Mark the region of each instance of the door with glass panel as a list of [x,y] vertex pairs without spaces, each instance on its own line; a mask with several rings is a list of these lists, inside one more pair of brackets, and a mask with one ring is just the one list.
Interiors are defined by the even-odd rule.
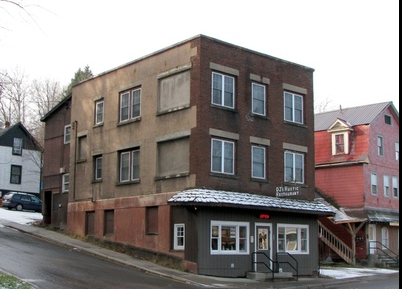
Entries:
[[265,272],[270,273],[273,265],[271,261],[272,259],[272,253],[271,249],[272,247],[271,225],[263,224],[256,224],[255,237],[255,249],[254,260],[256,261],[255,266],[255,271],[260,272]]

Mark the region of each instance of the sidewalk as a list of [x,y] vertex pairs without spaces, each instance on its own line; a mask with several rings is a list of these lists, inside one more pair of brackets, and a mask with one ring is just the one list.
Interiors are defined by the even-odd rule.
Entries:
[[[365,276],[356,278],[337,279],[326,277],[315,278],[311,277],[307,278],[300,278],[296,281],[284,281],[276,280],[273,282],[261,282],[244,278],[226,278],[206,276],[193,274],[172,269],[161,266],[149,261],[138,259],[122,253],[100,247],[93,244],[72,238],[64,234],[31,225],[20,224],[6,220],[3,225],[68,247],[91,254],[147,272],[157,275],[178,280],[187,283],[196,285],[205,288],[236,288],[240,289],[244,288],[253,289],[291,289],[295,288],[302,289],[313,289],[330,288],[337,284],[341,284],[357,282],[363,278],[387,278],[387,274],[380,274],[370,277]],[[350,268],[331,268],[331,270],[347,270]],[[390,273],[399,275],[399,271],[395,271],[395,273]]]

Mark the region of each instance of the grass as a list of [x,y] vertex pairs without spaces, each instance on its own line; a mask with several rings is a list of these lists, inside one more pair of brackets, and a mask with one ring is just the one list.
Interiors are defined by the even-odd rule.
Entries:
[[5,274],[6,273],[0,272],[0,289],[31,289],[35,288],[33,287],[27,283],[24,282],[13,276]]

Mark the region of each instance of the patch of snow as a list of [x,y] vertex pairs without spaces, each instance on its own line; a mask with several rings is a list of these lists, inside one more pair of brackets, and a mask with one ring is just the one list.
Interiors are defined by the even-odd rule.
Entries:
[[21,224],[30,225],[35,222],[40,221],[43,219],[43,215],[40,213],[32,211],[24,211],[8,210],[8,209],[4,207],[0,207],[0,224],[5,220]]

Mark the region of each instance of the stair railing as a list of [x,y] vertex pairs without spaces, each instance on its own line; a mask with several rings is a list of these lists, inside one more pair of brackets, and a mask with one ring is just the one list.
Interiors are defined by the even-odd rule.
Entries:
[[[394,261],[398,266],[399,268],[399,255],[380,242],[378,241],[369,241],[369,249],[374,249],[382,252],[383,254],[381,255],[383,255]],[[374,247],[371,245],[374,244]],[[393,256],[389,255],[392,254]]]
[[[298,280],[298,275],[299,277],[298,270],[298,262],[290,253],[286,252],[277,252],[277,255],[276,259],[277,259],[276,263],[279,264],[287,264],[295,271],[296,275],[296,280]],[[279,255],[284,255],[290,257],[295,262],[295,266],[293,266],[290,262],[284,261],[278,261],[279,259]]]

